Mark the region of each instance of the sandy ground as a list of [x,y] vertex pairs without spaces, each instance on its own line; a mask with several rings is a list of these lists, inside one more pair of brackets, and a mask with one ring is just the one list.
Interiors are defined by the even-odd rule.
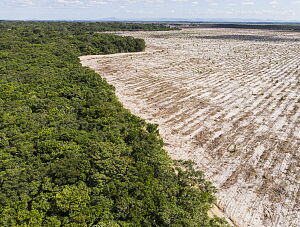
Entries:
[[116,88],[116,92],[121,102],[135,114],[149,121],[160,125],[160,132],[165,142],[165,148],[172,159],[190,159],[195,161],[200,169],[205,171],[206,175],[219,189],[217,206],[224,210],[225,215],[240,226],[277,226],[283,227],[300,226],[300,207],[299,202],[300,168],[299,164],[300,142],[300,33],[273,31],[229,29],[195,29],[169,32],[129,32],[120,34],[146,39],[147,49],[144,53],[119,54],[102,56],[81,56],[82,64],[92,68]]

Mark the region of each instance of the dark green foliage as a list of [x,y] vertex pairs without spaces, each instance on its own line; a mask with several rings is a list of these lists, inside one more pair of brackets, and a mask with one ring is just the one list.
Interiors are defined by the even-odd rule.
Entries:
[[[173,30],[175,29],[168,26],[160,23],[147,23],[139,24],[135,23],[107,22],[52,22],[48,21],[40,22],[7,21],[0,21],[0,29],[7,28],[15,30],[20,28],[21,25],[24,28],[28,28],[29,33],[33,33],[38,35],[42,34],[44,30],[50,31],[54,31],[64,34],[62,35],[89,33],[95,32],[118,31],[164,31]],[[55,36],[55,34],[46,34],[51,36]],[[28,34],[27,30],[23,32]]]
[[223,220],[209,218],[206,213],[214,199],[215,188],[203,179],[203,174],[193,169],[190,163],[179,163],[183,168],[175,167],[162,148],[163,143],[159,137],[156,125],[148,124],[122,107],[114,95],[114,89],[93,71],[81,66],[78,56],[84,54],[102,54],[133,51],[141,51],[146,47],[143,40],[104,34],[85,33],[77,30],[72,24],[57,23],[52,26],[56,29],[49,30],[47,23],[15,23],[0,22],[0,29],[0,157],[0,226],[226,226]]

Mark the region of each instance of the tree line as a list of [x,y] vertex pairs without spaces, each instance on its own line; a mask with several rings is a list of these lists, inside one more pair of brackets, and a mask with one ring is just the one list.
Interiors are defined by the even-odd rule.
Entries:
[[275,23],[267,24],[258,23],[254,24],[252,23],[246,24],[240,24],[236,23],[232,24],[228,23],[201,23],[193,22],[195,23],[189,22],[183,22],[181,23],[171,23],[169,24],[171,27],[180,29],[181,28],[227,28],[248,29],[254,29],[273,30],[277,30],[292,31],[299,32],[300,30],[300,25],[298,24],[273,24]]

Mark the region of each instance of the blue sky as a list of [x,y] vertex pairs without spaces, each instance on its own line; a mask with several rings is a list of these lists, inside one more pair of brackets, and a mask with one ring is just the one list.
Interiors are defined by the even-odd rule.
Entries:
[[208,0],[0,0],[0,19],[29,19],[82,20],[94,20],[106,18],[132,19],[139,18],[222,18],[226,19],[230,18],[249,19],[296,21],[300,22],[300,0]]

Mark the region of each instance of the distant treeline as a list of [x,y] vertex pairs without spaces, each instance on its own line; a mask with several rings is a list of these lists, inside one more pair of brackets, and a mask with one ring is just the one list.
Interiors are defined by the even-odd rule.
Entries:
[[178,28],[230,28],[249,29],[257,29],[276,30],[285,30],[296,31],[300,31],[300,25],[296,25],[278,24],[227,24],[223,23],[217,24],[211,23],[213,24],[199,23],[173,23],[175,24],[170,24],[171,27]]
[[[0,187],[0,226],[97,226],[102,227],[135,226],[191,226],[214,227],[227,226],[226,222],[218,218],[209,218],[207,212],[215,198],[213,194],[216,190],[209,182],[205,181],[203,173],[195,170],[190,162],[172,162],[162,147],[163,143],[159,136],[157,125],[147,123],[143,120],[133,115],[121,105],[114,93],[114,88],[93,71],[81,65],[77,56],[88,54],[103,54],[145,50],[144,40],[105,34],[94,34],[95,31],[109,31],[117,29],[127,29],[126,25],[111,23],[98,23],[8,22],[0,22]],[[145,25],[133,25],[140,29]]]
[[159,23],[144,23],[140,24],[136,23],[108,22],[61,22],[45,21],[41,22],[35,21],[0,21],[0,29],[6,26],[15,27],[22,26],[22,27],[26,26],[30,27],[35,26],[48,30],[59,31],[64,31],[69,33],[71,32],[75,33],[88,32],[95,32],[116,31],[142,31],[140,30],[149,31],[161,31],[174,30],[174,28],[170,28],[168,25]]

